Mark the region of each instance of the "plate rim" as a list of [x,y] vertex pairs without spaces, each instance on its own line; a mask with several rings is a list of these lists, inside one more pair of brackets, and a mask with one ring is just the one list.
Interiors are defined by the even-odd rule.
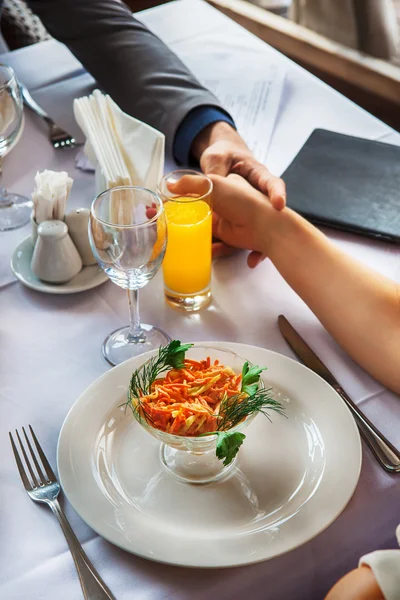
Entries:
[[[30,234],[20,241],[13,251],[10,261],[10,267],[15,277],[26,287],[42,293],[60,295],[66,295],[84,292],[104,284],[110,279],[108,277],[101,269],[98,276],[100,281],[90,280],[86,285],[74,288],[68,287],[61,287],[55,284],[45,283],[37,285],[33,283],[28,282],[15,267],[16,257],[17,252],[26,245],[31,238]],[[87,265],[89,266],[84,266],[82,270],[87,268],[96,265]],[[69,282],[61,285],[68,286]],[[50,290],[48,287],[52,286]]]
[[[56,454],[57,470],[63,493],[79,517],[98,535],[113,545],[138,557],[155,563],[183,568],[208,569],[227,569],[247,566],[272,560],[303,546],[321,534],[336,521],[346,508],[354,495],[359,482],[363,461],[362,442],[358,428],[350,410],[333,387],[328,384],[321,376],[299,361],[274,350],[240,342],[220,341],[208,341],[195,340],[193,344],[215,345],[232,344],[242,347],[265,351],[297,365],[306,370],[322,382],[327,389],[331,390],[345,409],[353,425],[355,436],[358,442],[357,446],[358,454],[358,466],[354,484],[344,505],[325,525],[307,537],[299,544],[294,541],[293,545],[271,556],[232,562],[228,564],[197,564],[189,560],[184,563],[165,559],[150,557],[146,554],[137,550],[133,550],[129,545],[117,542],[98,530],[97,526],[92,524],[90,519],[83,518],[79,510],[64,488],[63,480],[60,469],[60,443],[68,419],[74,408],[89,391],[93,387],[104,379],[111,371],[120,370],[130,362],[140,357],[133,357],[107,371],[94,380],[77,398],[68,411],[63,422],[58,436]],[[148,359],[158,351],[149,351],[139,356]]]

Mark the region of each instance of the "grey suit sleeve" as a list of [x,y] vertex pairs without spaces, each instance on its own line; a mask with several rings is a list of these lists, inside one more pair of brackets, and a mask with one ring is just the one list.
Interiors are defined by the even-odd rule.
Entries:
[[166,136],[167,147],[170,151],[174,137],[180,124],[189,111],[199,106],[220,106],[216,98],[199,83],[173,52],[141,23],[133,18],[128,8],[117,0],[27,0],[28,5],[41,19],[51,35],[61,42],[65,43],[76,57],[93,76],[105,92],[109,93],[119,106],[126,112],[148,123],[163,132]]

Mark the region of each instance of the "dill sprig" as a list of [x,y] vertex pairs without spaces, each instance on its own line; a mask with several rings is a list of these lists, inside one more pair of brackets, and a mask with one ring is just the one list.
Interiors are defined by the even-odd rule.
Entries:
[[120,406],[130,406],[135,417],[137,416],[140,422],[142,414],[145,420],[151,424],[155,424],[145,407],[145,403],[141,402],[141,397],[150,393],[151,386],[161,373],[168,367],[179,369],[184,368],[185,353],[194,344],[183,344],[178,340],[173,340],[166,346],[160,348],[158,354],[140,367],[140,368],[133,372],[130,382],[128,398],[127,402]]
[[179,369],[184,368],[185,353],[194,344],[184,344],[183,346],[179,340],[174,340],[167,345],[159,349],[158,355],[149,360],[137,370],[133,372],[130,383],[130,392],[133,397],[139,397],[148,394],[153,383],[162,372],[168,367]]
[[[246,418],[255,413],[260,413],[267,417],[271,423],[272,421],[268,411],[273,411],[286,417],[284,408],[279,402],[274,399],[270,393],[272,389],[256,389],[260,383],[253,382],[250,387],[255,391],[250,395],[243,396],[248,392],[243,392],[234,396],[224,398],[221,403],[219,408],[217,430],[207,435],[217,434],[216,451],[216,455],[218,459],[223,460],[224,467],[228,465],[233,461],[246,437],[243,433],[231,430]],[[242,389],[249,389],[248,385],[242,383]],[[258,375],[258,380],[262,369],[260,369]]]
[[284,407],[279,402],[275,400],[271,394],[272,388],[268,389],[259,389],[261,374],[267,368],[254,365],[250,366],[248,362],[243,365],[242,374],[241,392],[235,396],[222,398],[217,417],[217,430],[203,435],[217,435],[216,450],[216,455],[218,459],[223,460],[224,467],[228,465],[233,461],[245,439],[246,436],[242,433],[232,430],[249,416],[255,413],[260,413],[267,417],[270,422],[272,422],[269,411],[273,411],[281,415],[286,416]]
[[284,407],[272,397],[271,393],[272,389],[260,389],[256,391],[248,397],[244,397],[243,393],[230,397],[224,398],[221,403],[219,409],[217,431],[226,431],[235,427],[245,419],[254,413],[258,412],[264,415],[271,421],[269,411],[273,411],[284,416]]

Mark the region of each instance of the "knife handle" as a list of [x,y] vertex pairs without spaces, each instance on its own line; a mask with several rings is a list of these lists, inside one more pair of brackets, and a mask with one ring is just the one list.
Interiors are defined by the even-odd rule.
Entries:
[[371,422],[350,398],[341,387],[335,387],[336,391],[346,403],[349,408],[352,412],[361,434],[364,439],[379,462],[386,471],[390,473],[400,473],[400,453],[386,438]]

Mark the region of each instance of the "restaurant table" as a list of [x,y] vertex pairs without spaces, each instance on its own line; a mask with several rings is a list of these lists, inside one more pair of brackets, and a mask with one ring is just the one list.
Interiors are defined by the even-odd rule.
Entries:
[[[69,296],[47,295],[28,289],[14,279],[8,261],[16,244],[30,233],[28,227],[0,234],[0,444],[1,457],[0,502],[0,597],[6,600],[70,600],[81,597],[78,579],[64,538],[52,513],[32,502],[23,489],[8,440],[8,431],[30,423],[34,428],[51,463],[55,465],[58,434],[68,410],[88,385],[109,369],[100,352],[105,335],[128,321],[126,294],[110,281],[93,290]],[[65,501],[65,511],[84,548],[117,599],[218,599],[320,600],[338,578],[356,566],[360,556],[375,549],[396,547],[395,527],[400,521],[400,476],[385,474],[363,443],[363,462],[360,480],[351,501],[336,521],[312,541],[282,556],[263,563],[232,569],[201,570],[178,568],[146,561],[119,549],[95,534]],[[183,314],[169,307],[164,301],[161,272],[141,292],[141,314],[144,321],[160,326],[173,337],[186,341],[226,340],[261,346],[292,357],[277,328],[277,316],[283,312],[328,366],[346,390],[391,441],[400,446],[400,400],[366,374],[337,345],[298,296],[288,286],[267,259],[256,270],[247,269],[245,252],[214,262],[211,307],[199,313]],[[264,61],[274,61],[287,71],[282,100],[268,155],[268,168],[281,175],[314,128],[321,127],[352,135],[400,145],[400,135],[210,7],[197,0],[183,0],[142,12],[139,17],[177,52],[183,39],[188,38],[201,50],[203,37],[211,32],[235,44],[239,38]],[[67,170],[74,179],[70,207],[89,206],[94,193],[94,175],[75,168],[75,150],[57,151],[49,143],[45,126],[28,111],[22,140],[5,160],[3,182],[11,190],[31,194],[35,172],[45,168]],[[50,41],[3,56],[41,97],[51,104],[58,93],[74,94],[93,85],[89,77],[58,43]],[[365,264],[394,279],[400,280],[399,250],[396,246],[326,230],[333,242]]]

